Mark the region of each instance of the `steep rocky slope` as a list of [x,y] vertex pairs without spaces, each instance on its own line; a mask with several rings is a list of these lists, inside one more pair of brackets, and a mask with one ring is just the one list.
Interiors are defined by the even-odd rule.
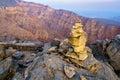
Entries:
[[[0,38],[5,40],[6,39],[13,39],[16,37],[18,37],[22,39],[28,39],[33,40],[37,39],[43,41],[48,41],[54,38],[58,38],[63,39],[63,38],[68,36],[72,26],[76,21],[76,20],[80,19],[82,20],[85,31],[88,33],[88,42],[93,42],[97,39],[113,38],[116,34],[120,33],[120,26],[113,25],[109,25],[98,22],[93,19],[83,17],[76,14],[72,12],[63,10],[56,10],[44,5],[40,4],[33,3],[20,1],[17,1],[14,6],[9,5],[9,4],[10,3],[6,4],[10,6],[6,6],[0,5]],[[0,0],[3,1],[4,3],[4,0]],[[15,2],[13,0],[11,1]]]
[[27,14],[25,11],[22,7],[23,6],[18,6],[16,7],[1,7],[0,12],[1,12],[0,17],[1,18],[0,23],[1,31],[0,33],[1,37],[6,37],[8,39],[12,39],[16,37],[17,37],[25,39],[39,39],[43,41],[46,40],[51,40],[48,38],[54,38],[52,37],[53,33],[55,33],[53,30],[49,30],[48,26],[45,25],[41,22],[39,20],[36,16]]

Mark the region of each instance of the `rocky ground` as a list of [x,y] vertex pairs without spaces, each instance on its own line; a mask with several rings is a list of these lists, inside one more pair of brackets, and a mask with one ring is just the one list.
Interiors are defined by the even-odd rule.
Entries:
[[83,61],[77,61],[64,55],[65,54],[70,51],[71,51],[70,45],[66,44],[62,44],[63,42],[53,40],[55,41],[48,43],[44,44],[43,51],[36,51],[38,52],[32,51],[17,51],[17,53],[14,49],[9,51],[7,48],[4,52],[10,55],[8,56],[5,55],[3,58],[2,49],[1,45],[0,47],[0,80],[119,80],[120,78],[120,35],[118,35],[112,40],[107,40],[100,41],[100,40],[88,46],[92,49],[92,54],[88,54],[88,58]]

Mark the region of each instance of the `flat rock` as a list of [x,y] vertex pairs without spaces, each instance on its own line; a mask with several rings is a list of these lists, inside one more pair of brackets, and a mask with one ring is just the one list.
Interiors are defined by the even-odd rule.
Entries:
[[82,53],[75,55],[77,54],[73,52],[69,53],[71,52],[67,52],[66,56],[72,58],[76,60],[80,60],[84,61],[88,56],[88,54],[80,54]]
[[75,69],[72,67],[68,66],[64,66],[64,70],[66,75],[67,75],[68,78],[72,78],[75,74]]
[[49,48],[47,52],[49,53],[50,52],[55,52],[57,47],[55,46],[53,47],[50,48],[50,50]]
[[24,54],[21,52],[15,52],[12,56],[13,58],[19,60],[23,58]]

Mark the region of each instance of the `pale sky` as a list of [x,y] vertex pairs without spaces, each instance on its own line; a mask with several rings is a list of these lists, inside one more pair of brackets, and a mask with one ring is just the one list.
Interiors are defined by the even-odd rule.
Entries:
[[120,0],[23,0],[26,1],[40,3],[46,5],[47,5],[53,8],[58,9],[63,9],[67,10],[72,11],[80,15],[90,17],[95,17],[106,18],[110,18],[120,16]]

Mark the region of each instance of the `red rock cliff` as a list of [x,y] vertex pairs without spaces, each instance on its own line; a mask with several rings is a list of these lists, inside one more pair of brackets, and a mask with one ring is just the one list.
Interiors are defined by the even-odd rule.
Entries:
[[104,23],[104,24],[99,21],[99,22],[92,19],[80,16],[72,12],[64,10],[56,10],[44,5],[40,4],[25,2],[24,2],[20,1],[22,2],[17,2],[17,5],[15,6],[0,7],[0,34],[1,38],[7,37],[5,38],[9,39],[13,39],[16,37],[18,37],[24,39],[31,39],[33,40],[38,39],[42,41],[48,41],[54,38],[58,38],[63,39],[68,36],[72,26],[73,26],[76,20],[80,19],[82,20],[85,31],[88,33],[88,42],[93,42],[97,39],[113,38],[116,34],[120,33],[120,26],[118,25],[109,25]]

